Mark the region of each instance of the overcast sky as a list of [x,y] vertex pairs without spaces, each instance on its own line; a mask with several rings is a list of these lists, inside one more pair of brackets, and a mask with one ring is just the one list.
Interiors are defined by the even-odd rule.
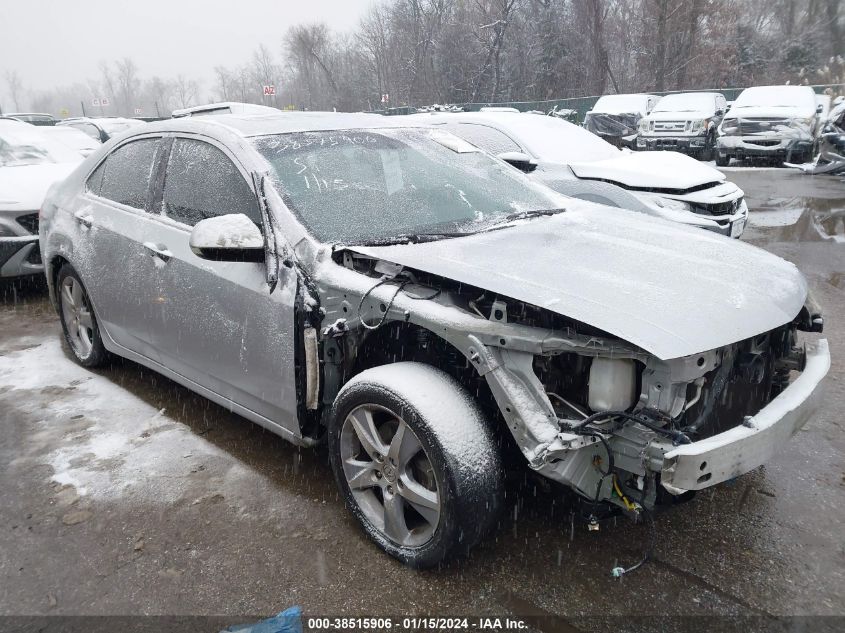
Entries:
[[352,30],[373,0],[31,0],[24,2],[0,1],[0,95],[7,96],[5,75],[8,70],[18,71],[27,92],[99,77],[98,64],[127,56],[135,60],[142,78],[158,75],[171,78],[181,73],[200,80],[203,93],[211,88],[213,67],[217,65],[238,65],[249,60],[254,49],[263,42],[278,54],[284,32],[293,24],[320,21],[337,31]]

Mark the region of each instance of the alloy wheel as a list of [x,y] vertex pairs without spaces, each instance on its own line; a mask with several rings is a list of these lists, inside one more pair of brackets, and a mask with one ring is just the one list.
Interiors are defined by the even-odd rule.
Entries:
[[440,519],[441,499],[432,464],[416,434],[402,418],[384,407],[369,404],[359,406],[351,411],[344,421],[340,439],[340,453],[345,479],[356,503],[372,526],[393,542],[402,546],[418,547],[429,541],[436,530]]
[[94,322],[87,296],[80,282],[74,276],[68,276],[63,280],[60,291],[60,299],[63,318],[68,340],[75,354],[81,359],[85,359],[91,354],[94,338]]

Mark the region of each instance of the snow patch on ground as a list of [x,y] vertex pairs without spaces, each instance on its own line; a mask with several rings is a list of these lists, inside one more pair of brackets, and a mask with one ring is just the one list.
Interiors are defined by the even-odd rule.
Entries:
[[[37,423],[43,427],[37,435],[43,435],[44,442],[31,447],[30,458],[50,466],[53,471],[50,481],[75,487],[78,494],[102,499],[131,498],[162,504],[174,503],[185,495],[191,483],[190,476],[201,465],[210,472],[212,463],[218,463],[224,470],[222,476],[213,477],[213,485],[223,493],[256,484],[256,475],[239,463],[232,464],[231,456],[168,415],[110,380],[77,365],[67,357],[57,336],[33,348],[9,353],[0,357],[0,384],[21,392],[30,391],[49,395],[51,399],[44,418]],[[31,396],[21,393],[21,399],[34,400]],[[46,452],[37,452],[41,445],[48,447]]]

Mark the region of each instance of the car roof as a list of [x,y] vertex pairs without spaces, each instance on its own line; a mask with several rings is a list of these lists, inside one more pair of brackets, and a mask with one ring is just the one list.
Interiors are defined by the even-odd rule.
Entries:
[[306,112],[280,112],[276,114],[261,115],[235,114],[225,114],[196,117],[183,117],[150,123],[143,127],[133,129],[134,135],[158,132],[205,132],[210,133],[221,132],[247,137],[298,132],[385,128],[423,127],[424,124],[409,124],[405,118],[364,113]]

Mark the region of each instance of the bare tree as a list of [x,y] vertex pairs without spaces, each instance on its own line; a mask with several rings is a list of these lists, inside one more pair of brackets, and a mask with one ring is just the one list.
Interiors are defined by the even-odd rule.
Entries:
[[194,80],[187,78],[185,75],[179,74],[174,83],[174,88],[176,100],[179,108],[185,108],[190,107],[195,104],[199,87],[198,83]]
[[14,104],[15,110],[19,112],[21,110],[20,99],[22,88],[22,82],[17,71],[7,71],[5,74],[5,78],[9,94]]

